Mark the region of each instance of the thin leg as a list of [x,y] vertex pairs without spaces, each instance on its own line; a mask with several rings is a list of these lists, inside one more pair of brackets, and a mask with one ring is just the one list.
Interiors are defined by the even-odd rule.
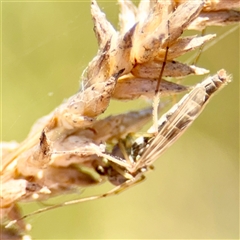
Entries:
[[135,185],[141,182],[145,179],[145,176],[143,175],[138,178],[134,178],[130,180],[129,180],[122,184],[114,188],[106,193],[98,195],[91,196],[84,198],[73,200],[58,204],[49,207],[43,208],[28,214],[16,220],[14,220],[10,222],[6,225],[6,228],[8,228],[17,223],[31,216],[48,211],[54,209],[62,207],[76,204],[84,202],[89,201],[95,200],[107,197],[116,195],[124,191],[130,187]]

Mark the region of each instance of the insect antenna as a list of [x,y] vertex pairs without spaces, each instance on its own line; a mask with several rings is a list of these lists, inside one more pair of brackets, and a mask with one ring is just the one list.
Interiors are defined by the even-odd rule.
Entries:
[[[196,65],[202,53],[206,51],[216,44],[217,43],[222,40],[233,32],[237,30],[239,27],[239,25],[236,25],[238,26],[233,27],[227,31],[218,36],[210,42],[205,43],[205,44],[200,46],[198,51],[201,51],[194,55],[193,55],[187,60],[185,61],[188,63],[192,62],[192,65]],[[206,32],[205,28],[202,32],[201,30],[201,36],[204,36]]]
[[[192,61],[192,65],[196,65],[199,60],[205,46],[203,43],[198,49],[198,50],[195,57],[194,58],[193,63]],[[201,32],[201,36],[203,37],[204,36],[206,32],[206,28],[204,28]]]
[[170,37],[169,30],[169,19],[167,22],[167,31],[168,35],[167,40],[167,44],[164,57],[162,67],[159,76],[157,80],[157,86],[156,84],[155,94],[153,98],[153,125],[155,130],[154,131],[156,135],[158,132],[158,108],[160,101],[160,94],[161,94],[160,90],[160,86],[164,70],[167,62],[167,58],[169,49],[169,41]]

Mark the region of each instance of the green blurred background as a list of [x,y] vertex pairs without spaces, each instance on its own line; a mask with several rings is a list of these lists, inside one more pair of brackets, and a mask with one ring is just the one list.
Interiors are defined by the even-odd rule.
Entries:
[[[26,219],[33,227],[31,233],[34,239],[98,239],[121,238],[129,239],[138,238],[179,239],[194,238],[238,238],[239,221],[238,217],[239,209],[238,178],[239,131],[239,28],[231,32],[222,40],[218,39],[212,47],[201,55],[198,66],[208,68],[213,75],[218,69],[225,68],[232,76],[234,81],[215,97],[189,130],[155,164],[155,170],[147,175],[146,181],[118,196],[54,210]],[[89,61],[95,56],[97,49],[90,12],[90,1],[68,2],[33,2],[2,2],[2,140],[7,141],[13,140],[22,141],[27,135],[32,124],[39,118],[49,113],[64,100],[79,90],[80,76]],[[100,5],[111,22],[117,27],[118,7],[115,1],[101,2]],[[108,113],[120,112],[141,107],[141,102],[119,104],[116,100],[110,107]],[[25,214],[43,206],[35,203],[21,204]],[[102,192],[110,188],[110,184],[86,190],[83,194],[90,195],[94,192]],[[221,35],[234,28],[232,26],[223,28],[209,28],[208,33],[212,32]],[[188,79],[183,83],[192,84],[197,82],[205,77],[193,77]],[[58,198],[57,202],[62,202],[66,198]],[[78,194],[67,198],[77,198]]]

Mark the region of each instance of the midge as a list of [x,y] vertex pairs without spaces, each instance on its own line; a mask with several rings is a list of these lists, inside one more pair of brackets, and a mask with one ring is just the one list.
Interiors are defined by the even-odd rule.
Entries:
[[176,104],[165,114],[158,120],[158,132],[156,135],[152,133],[155,130],[152,126],[148,131],[148,136],[142,136],[134,140],[130,145],[125,143],[128,141],[119,141],[118,145],[114,147],[112,154],[104,153],[98,153],[99,156],[103,157],[103,164],[96,166],[96,170],[99,174],[107,177],[110,182],[117,186],[106,193],[70,201],[41,209],[24,216],[17,220],[12,221],[7,225],[9,226],[22,219],[52,209],[64,206],[75,204],[82,202],[98,199],[117,194],[131,186],[141,181],[145,178],[144,173],[151,169],[154,161],[158,159],[162,153],[176,141],[187,129],[199,115],[209,101],[212,96],[230,81],[230,78],[222,68],[216,75],[209,77],[202,82],[198,84]]

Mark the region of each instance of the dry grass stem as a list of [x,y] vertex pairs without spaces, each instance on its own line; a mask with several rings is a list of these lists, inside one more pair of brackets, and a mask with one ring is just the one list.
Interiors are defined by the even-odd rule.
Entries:
[[[200,113],[205,103],[214,91],[229,81],[224,69],[196,86],[185,86],[163,78],[181,78],[191,75],[202,75],[208,73],[206,69],[180,62],[175,59],[186,53],[196,49],[214,38],[215,34],[200,36],[195,35],[182,37],[183,32],[189,29],[202,30],[209,26],[223,26],[240,21],[239,1],[202,0],[188,1],[184,0],[178,1],[151,1],[141,0],[138,8],[129,0],[119,0],[120,12],[119,19],[120,27],[119,32],[108,22],[105,15],[98,6],[95,0],[91,2],[91,12],[94,24],[94,29],[99,48],[98,53],[89,64],[82,77],[82,90],[65,101],[48,115],[40,119],[35,123],[26,139],[22,143],[12,142],[1,142],[2,157],[1,174],[1,218],[4,226],[11,220],[19,219],[18,203],[22,201],[40,201],[62,194],[76,191],[77,189],[99,184],[107,180],[117,185],[117,189],[104,196],[112,195],[142,179],[142,175],[167,147],[176,140]],[[126,100],[131,100],[142,97],[153,99],[156,95],[156,89],[159,90],[162,104],[160,108],[164,106],[164,96],[192,91],[159,120],[157,136],[152,135],[153,129],[149,129],[149,135],[141,145],[136,139],[129,143],[129,134],[138,132],[152,117],[152,108],[129,112],[114,116],[110,116],[103,119],[97,119],[108,107],[111,99]],[[2,228],[3,236],[13,236],[13,239],[21,239],[21,233],[25,231],[26,226],[23,221],[18,221],[15,230]],[[163,65],[165,65],[163,74],[159,77]],[[156,88],[160,82],[160,89]],[[85,168],[90,169],[86,173]],[[145,147],[150,144],[151,148]]]

